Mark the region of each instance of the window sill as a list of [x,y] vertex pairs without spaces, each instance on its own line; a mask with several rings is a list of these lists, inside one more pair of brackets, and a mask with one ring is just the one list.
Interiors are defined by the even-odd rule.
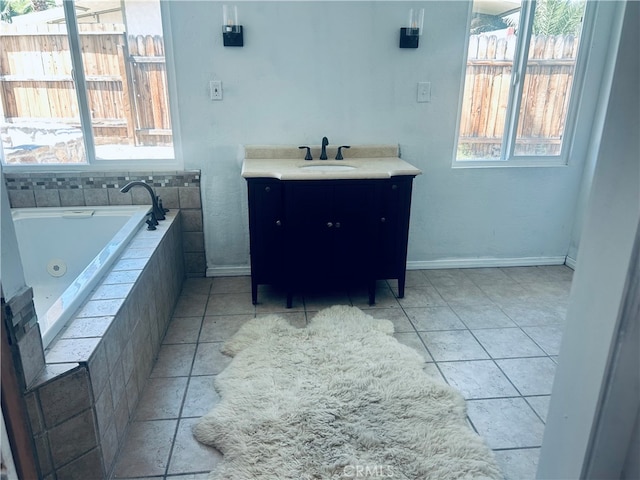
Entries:
[[567,167],[568,163],[565,159],[559,158],[550,159],[548,158],[539,158],[532,157],[515,160],[460,160],[454,159],[452,163],[452,169],[494,168],[543,167]]

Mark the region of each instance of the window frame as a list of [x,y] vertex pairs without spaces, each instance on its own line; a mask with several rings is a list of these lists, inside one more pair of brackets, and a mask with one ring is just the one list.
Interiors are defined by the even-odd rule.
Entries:
[[14,173],[44,172],[51,171],[61,172],[80,171],[112,171],[116,172],[141,170],[148,171],[176,171],[184,169],[179,122],[177,95],[172,36],[169,19],[168,2],[160,0],[161,19],[165,49],[165,57],[169,106],[171,122],[174,154],[172,158],[101,159],[97,158],[87,92],[87,87],[80,43],[80,37],[75,8],[75,0],[63,0],[62,4],[65,15],[65,21],[70,50],[76,94],[78,100],[79,114],[87,163],[8,164],[4,163],[4,149],[0,147],[0,161],[3,171]]
[[535,11],[537,0],[521,0],[520,35],[517,42],[513,63],[513,71],[503,137],[500,159],[458,159],[458,146],[461,124],[470,37],[469,33],[473,14],[474,0],[469,1],[462,68],[453,151],[452,168],[518,167],[561,167],[569,165],[574,144],[578,111],[581,103],[589,49],[591,42],[596,15],[597,2],[586,1],[580,40],[567,112],[560,154],[551,156],[521,155],[514,155],[516,143],[518,120],[524,84],[523,80],[526,72]]

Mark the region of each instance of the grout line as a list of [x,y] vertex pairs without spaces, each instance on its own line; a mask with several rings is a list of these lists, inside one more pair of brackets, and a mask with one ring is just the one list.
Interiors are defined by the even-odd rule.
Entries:
[[[172,440],[167,459],[164,475],[168,475],[169,469],[171,465],[174,449],[177,439],[177,435],[181,422],[182,414],[191,382],[191,374],[192,374],[200,344],[199,340],[204,324],[204,319],[211,295],[207,295],[207,299],[205,302],[205,308],[202,316],[201,317],[200,326],[196,340],[196,346],[187,377],[187,381],[178,413],[178,418]],[[212,288],[213,283],[212,281],[208,291],[210,292]]]

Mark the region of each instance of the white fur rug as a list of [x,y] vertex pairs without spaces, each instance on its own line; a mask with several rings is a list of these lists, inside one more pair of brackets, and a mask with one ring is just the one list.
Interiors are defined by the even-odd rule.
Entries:
[[217,378],[216,387],[221,397],[221,402],[194,427],[194,434],[200,442],[213,446],[223,453],[223,460],[209,478],[219,480],[388,478],[399,479],[502,479],[491,451],[466,423],[464,400],[458,392],[423,371],[423,360],[419,354],[392,337],[393,327],[391,321],[374,319],[355,307],[335,306],[319,312],[306,328],[298,329],[276,315],[250,320],[223,346],[223,352],[235,358]]

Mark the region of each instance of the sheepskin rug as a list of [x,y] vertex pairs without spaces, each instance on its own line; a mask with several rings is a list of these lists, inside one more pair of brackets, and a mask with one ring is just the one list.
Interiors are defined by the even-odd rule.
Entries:
[[392,336],[393,326],[390,321],[374,319],[355,307],[334,306],[318,313],[306,328],[297,328],[275,315],[254,319],[246,323],[223,347],[223,352],[235,358],[217,378],[216,387],[221,397],[219,404],[195,425],[194,434],[199,441],[221,451],[224,456],[210,480],[387,478],[402,479],[502,479],[491,450],[466,422],[465,403],[460,394],[440,380],[423,372],[423,359],[416,351],[400,343]]

